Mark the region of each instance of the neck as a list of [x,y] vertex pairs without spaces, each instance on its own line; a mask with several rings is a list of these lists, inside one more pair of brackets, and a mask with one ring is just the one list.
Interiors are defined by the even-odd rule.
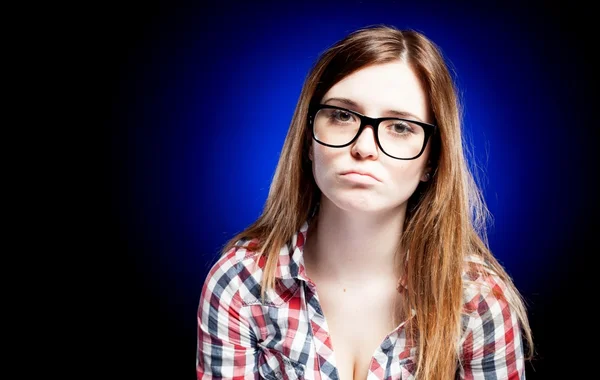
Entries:
[[307,275],[312,278],[317,278],[345,284],[371,282],[377,279],[384,281],[398,277],[397,268],[398,258],[396,254],[402,232],[405,215],[405,204],[400,208],[380,213],[364,213],[350,212],[341,209],[323,197],[316,222],[309,228],[305,250],[305,261],[307,268]]

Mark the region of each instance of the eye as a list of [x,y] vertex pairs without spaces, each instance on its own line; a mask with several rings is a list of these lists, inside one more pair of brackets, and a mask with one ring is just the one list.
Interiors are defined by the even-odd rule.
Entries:
[[408,123],[400,121],[396,121],[391,127],[393,132],[401,134],[413,133],[413,130]]
[[354,120],[354,115],[346,111],[338,110],[334,110],[331,115],[334,120],[344,122],[349,122]]

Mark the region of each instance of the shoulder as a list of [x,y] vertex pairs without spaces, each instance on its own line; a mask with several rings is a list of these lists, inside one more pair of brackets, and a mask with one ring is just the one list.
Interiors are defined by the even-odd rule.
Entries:
[[459,344],[462,378],[491,378],[500,375],[504,378],[519,379],[524,378],[524,354],[520,321],[517,307],[520,301],[510,279],[507,275],[502,276],[488,263],[478,258],[469,258],[466,263],[463,279],[464,300],[462,320],[462,333]]
[[466,260],[463,278],[463,308],[461,345],[464,353],[469,352],[473,355],[478,353],[482,354],[488,347],[501,347],[506,345],[521,344],[515,340],[520,340],[520,323],[516,309],[517,295],[508,280],[498,274],[488,262],[478,257],[470,257]]
[[257,239],[240,240],[231,248],[218,257],[216,261],[211,266],[206,276],[202,289],[201,298],[209,303],[211,299],[216,299],[222,302],[242,302],[249,297],[254,299],[254,295],[259,294],[259,286],[262,276],[262,269],[264,268],[265,260],[257,249],[258,243]]
[[494,269],[491,265],[482,258],[475,256],[469,256],[465,259],[463,274],[463,292],[464,312],[469,315],[477,317],[482,317],[494,312],[499,312],[508,307],[512,292],[508,284]]

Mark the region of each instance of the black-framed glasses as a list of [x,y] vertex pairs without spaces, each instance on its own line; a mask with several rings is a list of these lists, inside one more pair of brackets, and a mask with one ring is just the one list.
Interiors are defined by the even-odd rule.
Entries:
[[319,143],[329,147],[340,148],[352,144],[358,137],[367,125],[372,126],[377,144],[383,153],[393,158],[403,160],[410,160],[418,158],[424,152],[427,142],[434,133],[437,127],[434,125],[418,121],[393,117],[372,118],[351,110],[331,105],[319,104],[309,114],[309,123],[311,127],[313,139]]

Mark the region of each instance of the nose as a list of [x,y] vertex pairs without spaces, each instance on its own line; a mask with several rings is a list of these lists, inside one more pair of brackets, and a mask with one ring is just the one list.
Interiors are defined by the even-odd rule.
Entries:
[[368,125],[362,130],[360,134],[356,140],[352,145],[351,149],[351,153],[355,156],[359,156],[362,158],[366,158],[377,159],[379,154],[378,148],[375,136],[375,131],[372,126]]

